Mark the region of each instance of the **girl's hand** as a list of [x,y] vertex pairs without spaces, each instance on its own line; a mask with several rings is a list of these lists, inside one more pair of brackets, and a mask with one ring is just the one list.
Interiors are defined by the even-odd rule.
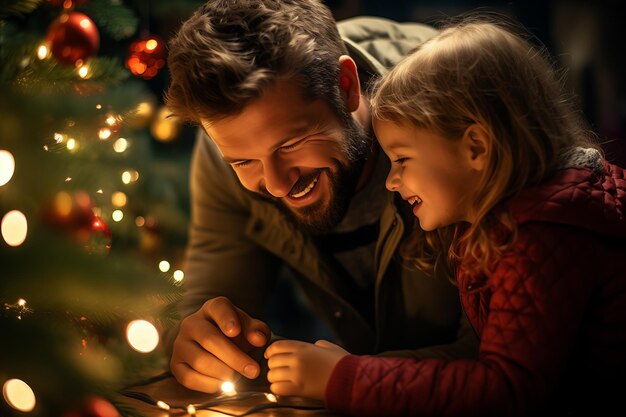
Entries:
[[265,350],[265,356],[268,360],[269,371],[267,375],[271,391],[278,395],[301,396],[320,400],[324,400],[327,383],[337,362],[349,353],[340,347],[327,341],[320,340],[313,344],[292,340],[281,340],[273,343]]

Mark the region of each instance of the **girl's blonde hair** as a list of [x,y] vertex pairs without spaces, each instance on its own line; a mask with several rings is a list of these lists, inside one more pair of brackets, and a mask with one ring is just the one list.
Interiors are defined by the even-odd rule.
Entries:
[[[495,214],[492,210],[498,203],[517,194],[524,188],[541,183],[556,171],[560,158],[567,150],[577,146],[598,148],[572,101],[564,95],[561,76],[555,69],[546,49],[532,42],[528,34],[522,34],[509,22],[474,16],[446,28],[437,35],[425,42],[374,85],[371,101],[373,118],[395,122],[408,122],[416,127],[430,129],[451,140],[459,140],[470,125],[478,124],[484,128],[492,141],[488,166],[482,177],[471,218],[476,219],[472,224],[458,224],[433,232],[415,231],[405,243],[403,254],[412,258],[418,268],[450,267],[458,258],[469,271],[489,274],[500,255],[515,240],[516,226],[507,213]],[[503,225],[507,233],[495,240],[493,234],[495,225]]]

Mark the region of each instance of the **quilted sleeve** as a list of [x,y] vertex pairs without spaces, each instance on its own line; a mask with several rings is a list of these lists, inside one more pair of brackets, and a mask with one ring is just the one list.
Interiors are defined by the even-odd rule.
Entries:
[[513,248],[503,257],[489,282],[491,296],[488,300],[484,330],[480,336],[479,360],[420,360],[366,356],[347,356],[337,364],[327,387],[326,402],[330,409],[361,416],[376,415],[418,415],[422,416],[471,415],[508,415],[527,414],[539,409],[550,394],[562,371],[589,296],[592,276],[588,260],[595,253],[587,235],[574,229],[550,224],[530,223],[520,227],[518,240]]

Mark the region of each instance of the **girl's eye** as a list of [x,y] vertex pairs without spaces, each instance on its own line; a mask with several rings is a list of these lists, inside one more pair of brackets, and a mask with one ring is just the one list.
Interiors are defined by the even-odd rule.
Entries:
[[402,157],[397,159],[393,162],[400,164],[401,164],[408,158],[404,157]]

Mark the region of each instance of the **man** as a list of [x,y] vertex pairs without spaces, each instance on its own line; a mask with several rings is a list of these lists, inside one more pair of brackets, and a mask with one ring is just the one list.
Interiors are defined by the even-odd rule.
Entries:
[[167,95],[167,103],[175,114],[202,127],[206,134],[198,138],[192,161],[192,221],[186,263],[186,293],[180,309],[184,317],[173,345],[170,370],[183,385],[199,391],[214,392],[237,372],[250,379],[260,376],[260,366],[250,355],[270,341],[271,331],[262,320],[279,265],[288,264],[317,313],[329,322],[340,342],[349,352],[424,357],[467,357],[476,354],[476,340],[461,311],[456,288],[443,276],[433,276],[405,266],[396,252],[401,238],[414,228],[410,204],[395,200],[383,185],[390,164],[372,137],[367,100],[362,87],[435,31],[423,25],[399,25],[389,21],[370,18],[354,19],[340,24],[343,40],[329,10],[319,0],[210,0],[185,22],[170,44],[169,66],[172,80]]

